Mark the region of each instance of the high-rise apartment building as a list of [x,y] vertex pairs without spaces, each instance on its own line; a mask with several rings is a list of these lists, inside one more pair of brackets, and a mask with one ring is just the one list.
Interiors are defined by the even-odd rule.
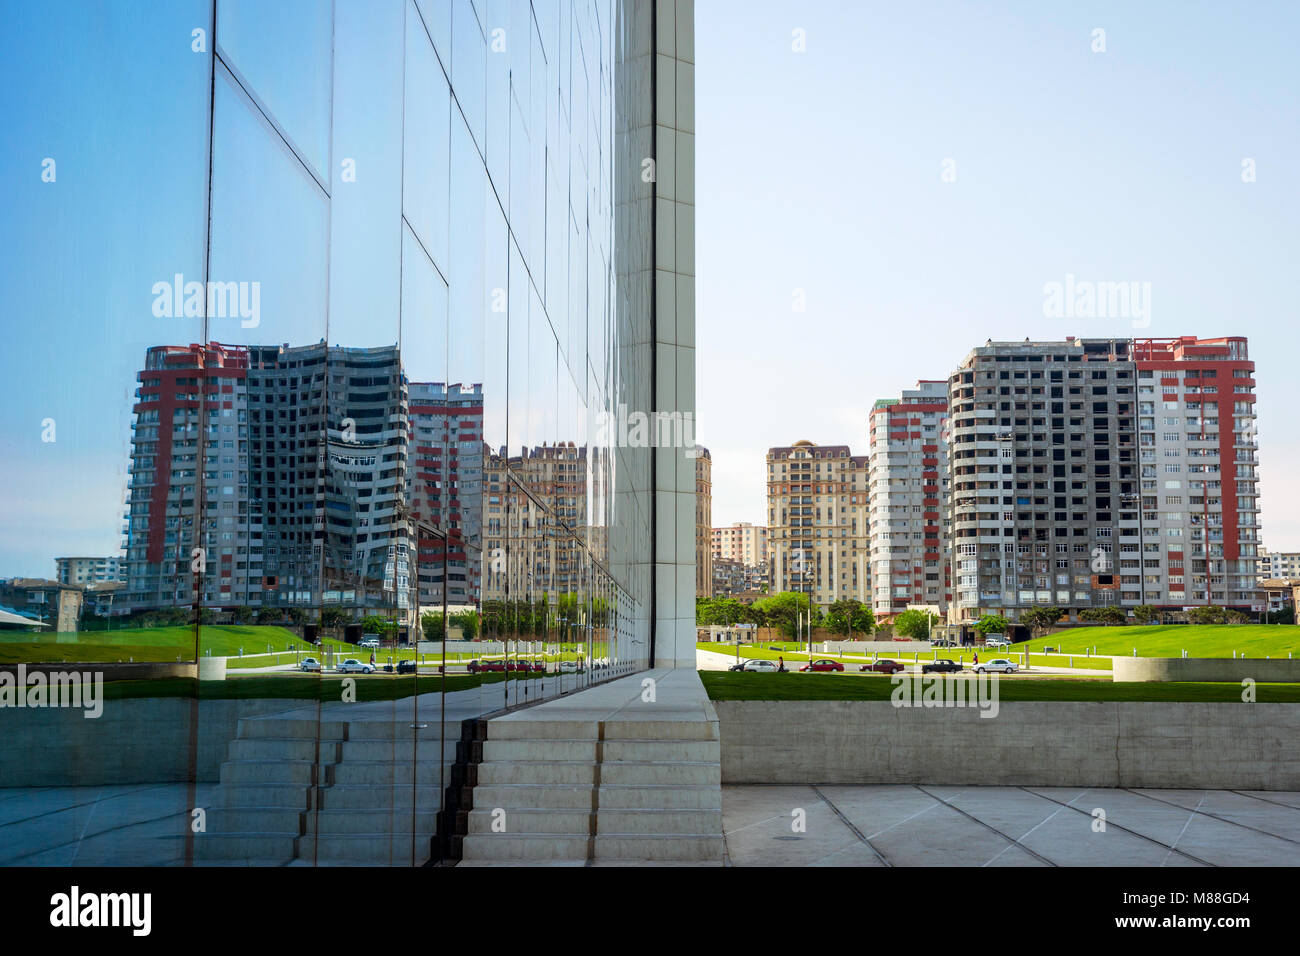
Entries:
[[125,560],[119,556],[105,557],[64,557],[56,558],[56,580],[61,584],[84,585],[94,583],[126,582],[127,566]]
[[919,381],[915,389],[904,390],[900,398],[878,400],[871,411],[869,465],[871,604],[878,619],[886,619],[914,605],[946,607],[951,597],[947,527],[944,518],[948,495],[948,466],[945,427],[948,404],[947,381]]
[[841,599],[871,600],[869,558],[868,500],[869,463],[867,456],[854,456],[847,445],[819,446],[805,439],[788,446],[769,448],[766,457],[771,590],[808,592],[815,603],[824,608]]
[[711,455],[707,448],[695,445],[695,481],[696,485],[695,536],[696,590],[697,596],[708,596],[713,593],[713,578],[711,536]]
[[1257,612],[1263,600],[1255,585],[1258,536],[1253,373],[1244,338],[1068,339],[1058,342],[990,342],[973,350],[949,379],[949,457],[953,595],[949,619],[968,623],[991,611],[1014,618],[1031,607],[1055,605],[1076,613],[1087,607],[1149,604],[1172,610],[1211,603]]
[[768,529],[764,526],[756,526],[749,522],[735,522],[729,527],[715,527],[711,529],[712,553],[715,560],[721,558],[733,561],[747,567],[766,567],[768,563]]
[[1300,552],[1272,552],[1260,546],[1257,580],[1280,579],[1300,579]]

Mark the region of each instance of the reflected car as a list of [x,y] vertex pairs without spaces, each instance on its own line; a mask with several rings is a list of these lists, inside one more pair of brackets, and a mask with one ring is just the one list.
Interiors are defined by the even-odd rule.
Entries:
[[357,645],[362,648],[372,649],[376,649],[380,647],[380,643],[378,639],[372,638],[362,640]]
[[397,663],[396,670],[396,674],[413,674],[417,672],[417,663],[413,660],[402,660]]
[[300,670],[306,672],[321,672],[321,665],[320,661],[312,657],[308,657],[301,660],[299,666]]
[[902,663],[891,659],[882,659],[860,666],[860,672],[872,672],[888,674],[892,674],[904,671],[905,667]]
[[560,661],[558,669],[560,673],[580,673],[584,671],[582,665],[575,661],[570,660]]
[[801,667],[799,671],[826,672],[842,672],[844,669],[841,662],[829,659],[819,659],[812,662]]
[[973,670],[975,673],[998,672],[1009,674],[1017,672],[1019,670],[1017,662],[1006,659],[993,659],[974,666]]
[[775,673],[779,672],[778,664],[774,661],[765,659],[752,659],[745,662],[738,668],[746,672],[769,673]]
[[939,659],[922,665],[921,670],[922,674],[931,673],[963,672],[963,665],[959,662],[954,661],[950,659]]
[[369,674],[375,671],[374,665],[354,659],[347,659],[338,665],[337,670],[338,673],[358,673]]

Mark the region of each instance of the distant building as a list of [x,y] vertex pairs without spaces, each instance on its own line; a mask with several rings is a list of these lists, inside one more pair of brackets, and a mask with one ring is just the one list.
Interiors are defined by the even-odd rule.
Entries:
[[807,440],[769,449],[766,457],[771,590],[811,592],[813,602],[824,608],[841,598],[870,602],[868,511],[868,457],[852,455],[847,445],[819,446]]
[[707,448],[696,445],[695,466],[696,497],[695,532],[696,596],[707,596],[711,593],[713,584],[711,530],[711,456]]
[[766,566],[768,562],[768,529],[764,526],[756,526],[748,522],[734,522],[731,526],[711,528],[711,548],[715,560],[719,557],[738,562],[746,566]]
[[1300,552],[1272,552],[1262,546],[1259,553],[1258,572],[1258,580],[1263,581],[1269,579],[1300,579]]
[[113,582],[126,582],[127,566],[124,558],[119,556],[108,557],[64,557],[56,558],[56,580],[62,584],[85,585],[92,583]]
[[49,631],[66,632],[76,632],[84,600],[84,591],[82,587],[40,578],[14,578],[0,582],[0,606],[13,612],[48,626]]

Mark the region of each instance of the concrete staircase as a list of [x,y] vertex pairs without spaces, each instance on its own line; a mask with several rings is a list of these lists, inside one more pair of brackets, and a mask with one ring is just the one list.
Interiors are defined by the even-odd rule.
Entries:
[[[478,764],[460,865],[616,865],[633,863],[720,865],[723,860],[718,723],[694,672],[685,672],[695,685],[679,680],[680,693],[663,700],[670,685],[661,680],[658,701],[644,705],[640,700],[640,674],[487,722],[482,763]],[[605,710],[598,720],[590,712]]]
[[429,859],[439,801],[461,726],[449,724],[446,745],[441,747],[437,722],[413,729],[409,722],[384,720],[321,721],[287,716],[243,719],[220,771],[220,782],[208,813],[206,832],[194,836],[196,865],[420,865]]

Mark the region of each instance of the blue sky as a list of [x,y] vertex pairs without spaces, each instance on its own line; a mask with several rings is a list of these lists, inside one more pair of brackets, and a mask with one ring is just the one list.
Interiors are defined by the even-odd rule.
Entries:
[[[875,398],[892,396],[921,378],[946,378],[970,349],[988,339],[1247,334],[1257,367],[1263,543],[1274,550],[1300,550],[1300,423],[1300,382],[1292,372],[1297,338],[1296,264],[1300,254],[1300,5],[1289,3],[947,3],[703,2],[696,3],[698,437],[713,455],[713,521],[767,523],[763,461],[766,448],[804,438],[867,450],[867,412]],[[1151,324],[1138,331],[1128,319],[1050,319],[1043,316],[1043,285],[1076,279],[1151,282]],[[1242,159],[1255,159],[1257,182],[1242,183]],[[1106,52],[1092,53],[1094,28],[1105,29]],[[955,160],[956,182],[941,181],[944,160]],[[806,52],[791,51],[795,29],[805,30]],[[805,290],[806,312],[792,311],[794,289]]]
[[[1148,281],[1152,286],[1151,336],[1248,334],[1258,367],[1264,543],[1276,550],[1300,550],[1300,436],[1291,411],[1300,407],[1300,383],[1293,374],[1300,211],[1300,5],[1289,3],[992,4],[697,1],[696,10],[698,436],[714,453],[714,522],[765,521],[764,451],[800,438],[866,450],[868,407],[922,378],[945,378],[970,348],[988,338],[1133,335],[1128,320],[1051,320],[1042,315],[1043,284],[1065,278]],[[0,285],[6,297],[0,475],[7,501],[0,536],[0,575],[54,573],[54,555],[117,552],[129,444],[130,394],[147,345],[198,341],[197,321],[153,319],[151,285],[176,273],[202,275],[209,61],[188,48],[191,27],[207,22],[207,2],[119,0],[112,5],[0,3],[0,181]],[[233,328],[213,331],[223,341],[315,341],[267,322],[255,335]],[[1256,160],[1258,182],[1241,183],[1241,160]],[[41,182],[41,161],[57,158],[57,182]],[[57,442],[40,441],[46,417],[57,421]],[[1090,51],[1096,27],[1106,30],[1106,53]],[[794,29],[806,30],[806,52],[790,50]],[[270,221],[267,240],[297,249]],[[942,163],[952,158],[958,180],[941,182]],[[791,310],[796,288],[806,294],[807,312]],[[347,3],[339,16],[364,15],[360,5]]]

